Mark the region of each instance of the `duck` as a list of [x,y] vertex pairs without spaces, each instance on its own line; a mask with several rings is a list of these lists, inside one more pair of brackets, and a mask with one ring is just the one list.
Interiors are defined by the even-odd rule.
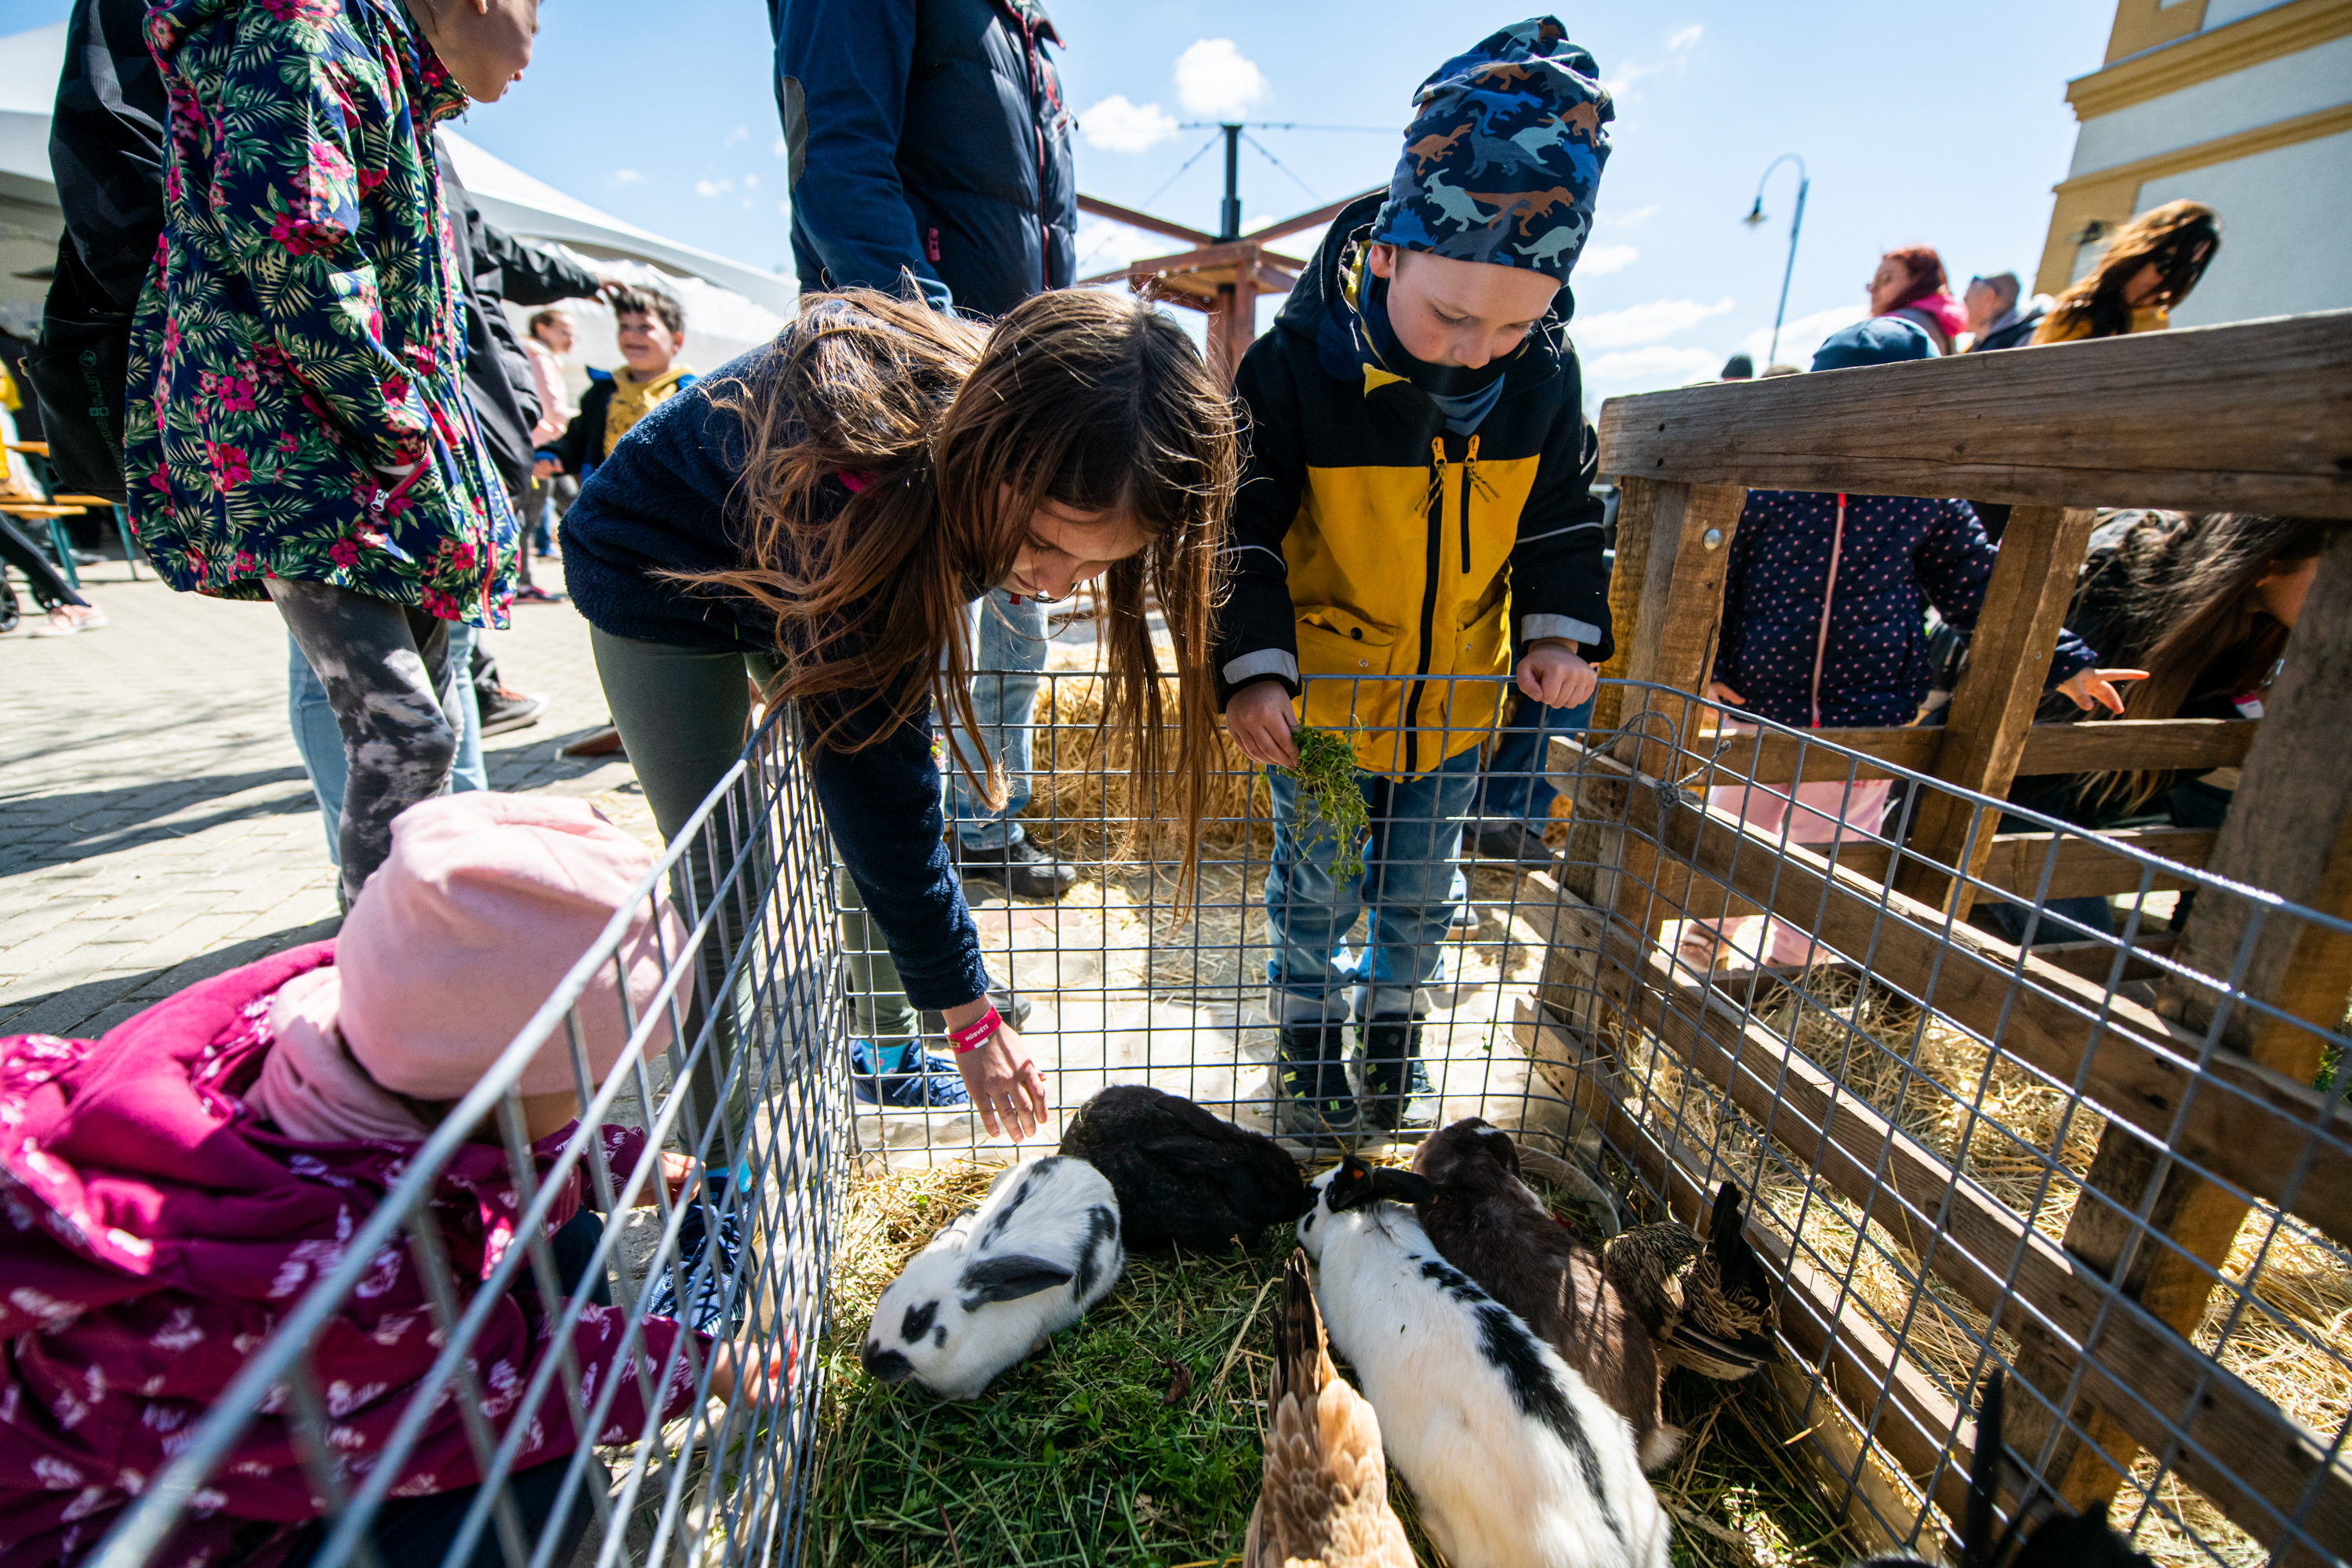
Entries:
[[1248,1522],[1242,1568],[1413,1568],[1415,1560],[1401,1521],[1388,1501],[1386,1463],[1374,1409],[1333,1367],[1304,1251],[1295,1248],[1285,1268],[1265,1427],[1262,1491]]
[[1664,1369],[1680,1365],[1719,1381],[1738,1381],[1780,1360],[1776,1283],[1745,1237],[1743,1197],[1728,1181],[1720,1184],[1714,1202],[1707,1238],[1673,1220],[1629,1227],[1605,1244],[1601,1268],[1630,1311],[1648,1329]]

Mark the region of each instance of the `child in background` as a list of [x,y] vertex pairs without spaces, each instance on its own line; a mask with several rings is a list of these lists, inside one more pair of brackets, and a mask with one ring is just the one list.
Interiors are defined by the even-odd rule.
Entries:
[[591,384],[562,437],[542,449],[533,477],[543,479],[557,474],[570,474],[583,484],[623,437],[652,409],[698,379],[689,367],[676,362],[685,341],[684,313],[677,299],[653,289],[625,288],[613,290],[609,300],[615,317],[617,342],[626,368],[611,374],[590,370]]
[[[1972,508],[1962,500],[1757,490],[1748,494],[1731,544],[1710,697],[1794,728],[1883,727],[1914,723],[1931,684],[1927,607],[1962,632],[1973,631],[1996,555]],[[1708,804],[1760,829],[1808,846],[1875,836],[1885,813],[1892,780],[1799,783],[1792,795],[1766,784],[1711,787]],[[1826,340],[1812,363],[1816,372],[1929,358],[1935,353],[1925,331],[1911,321],[1886,315],[1845,329]],[[2085,711],[2095,702],[2119,713],[2124,704],[2112,681],[2139,678],[2140,671],[2095,669],[2096,656],[2080,637],[2062,629],[2047,683]],[[1678,950],[1702,973],[1714,967],[1724,933],[1711,922],[1693,921],[1686,928]],[[1814,948],[1808,933],[1774,921],[1760,962],[1802,964]]]
[[[343,1245],[619,910],[631,916],[615,961],[601,967],[577,1005],[591,1081],[614,1071],[684,935],[670,906],[638,896],[654,857],[581,801],[475,793],[419,804],[393,824],[391,849],[334,940],[290,950],[201,983],[122,1023],[99,1042],[33,1035],[0,1038],[0,1188],[16,1222],[8,1251],[12,1294],[0,1303],[0,1406],[78,1413],[72,1421],[0,1421],[0,1565],[76,1561],[164,1467],[301,1291],[334,1266]],[[488,1412],[496,1431],[529,1420],[510,1484],[528,1537],[557,1533],[556,1563],[568,1562],[591,1517],[586,1493],[560,1489],[576,1443],[633,1441],[646,1424],[648,1388],[667,1419],[698,1405],[694,1379],[707,1360],[714,1397],[758,1396],[782,1367],[660,1318],[646,1318],[636,1346],[602,1278],[583,1286],[601,1229],[582,1162],[547,1221],[562,1290],[589,1298],[568,1337],[582,1374],[617,1389],[600,1432],[575,1432],[560,1380],[533,1411],[510,1399]],[[336,1438],[357,1466],[388,1439],[442,1347],[415,1253],[396,1242],[313,1341],[314,1371],[335,1402]],[[305,1560],[323,1538],[322,1510],[281,1413],[267,1412],[246,1429],[174,1540],[184,1560],[266,1565]],[[458,1408],[446,1398],[434,1411],[371,1531],[383,1563],[442,1563],[479,1481]],[[455,1296],[465,1303],[499,1258],[517,1186],[495,1115],[443,1167],[432,1200]],[[520,1392],[555,1347],[555,1312],[526,1268],[476,1334],[472,1352],[490,1387]],[[543,1182],[578,1123],[572,1036],[560,1024],[516,1085]],[[600,1131],[617,1184],[647,1154],[642,1132],[616,1126]],[[684,1156],[666,1153],[636,1199],[650,1205],[656,1178],[677,1194],[694,1173]],[[469,1562],[502,1561],[494,1532]],[[589,1463],[584,1485],[607,1487],[602,1465]],[[657,1021],[644,1050],[659,1052],[667,1032]]]
[[[1275,325],[1244,356],[1235,388],[1250,410],[1253,454],[1235,510],[1232,587],[1214,655],[1231,735],[1246,755],[1273,770],[1296,766],[1297,723],[1355,733],[1356,784],[1371,819],[1360,872],[1334,876],[1358,846],[1343,846],[1282,772],[1273,774],[1277,843],[1265,896],[1275,951],[1267,968],[1280,1039],[1276,1074],[1276,1121],[1295,1135],[1348,1137],[1360,1125],[1346,1031],[1352,1004],[1363,1053],[1361,1117],[1382,1128],[1433,1121],[1432,1085],[1421,1058],[1420,989],[1436,975],[1465,817],[1515,658],[1518,690],[1548,707],[1574,707],[1594,691],[1593,665],[1611,653],[1601,502],[1589,493],[1598,455],[1584,419],[1579,363],[1563,331],[1567,277],[1589,233],[1612,110],[1593,61],[1551,16],[1538,16],[1492,35],[1424,80],[1389,194],[1351,204],[1334,222]],[[1367,910],[1370,937],[1352,961],[1347,942]]]

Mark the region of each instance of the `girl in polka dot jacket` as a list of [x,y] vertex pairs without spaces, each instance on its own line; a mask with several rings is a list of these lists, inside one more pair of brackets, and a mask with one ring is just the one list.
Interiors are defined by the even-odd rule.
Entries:
[[[1795,728],[1882,727],[1913,723],[1931,686],[1927,608],[1965,633],[1974,628],[1996,552],[1966,501],[1793,491],[1752,491],[1730,544],[1717,655],[1708,693],[1718,700]],[[1792,842],[1816,844],[1876,833],[1885,811],[1891,780],[1800,784],[1787,836]],[[1831,337],[1814,360],[1815,371],[1927,357],[1927,337],[1912,324],[1882,317]],[[2095,702],[2122,711],[2113,681],[2139,672],[2097,670],[2095,652],[2071,631],[2061,631],[2049,683],[2087,710]],[[1709,804],[1777,835],[1791,805],[1788,794],[1759,784],[1714,788]],[[1811,944],[1805,933],[1774,924],[1768,962],[1803,963]],[[1685,955],[1696,963],[1712,957],[1717,933],[1702,926],[1685,938]]]

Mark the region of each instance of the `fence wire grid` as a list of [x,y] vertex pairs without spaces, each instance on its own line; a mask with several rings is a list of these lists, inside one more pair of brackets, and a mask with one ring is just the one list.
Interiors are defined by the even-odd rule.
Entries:
[[[1329,874],[1348,837],[1234,752],[1204,820],[1190,902],[1177,902],[1180,835],[1102,735],[1097,675],[987,670],[978,681],[1038,680],[1021,827],[1079,874],[1060,898],[1010,898],[968,848],[964,881],[994,981],[1020,999],[1053,1114],[1030,1152],[1105,1084],[1148,1081],[1327,1159],[1339,1144],[1401,1158],[1422,1126],[1302,1140],[1278,1112],[1275,1067],[1282,1025],[1339,1026],[1362,1093],[1361,1024],[1411,1015],[1430,1079],[1432,1125],[1475,1114],[1514,1131],[1539,1171],[1607,1187],[1625,1219],[1697,1216],[1722,1179],[1750,1192],[1748,1238],[1785,1281],[1772,1395],[1841,1510],[1889,1539],[1948,1549],[1965,1505],[1976,1389],[1995,1366],[2011,1371],[2007,1440],[2022,1475],[2002,1510],[2116,1496],[2111,1519],[2165,1563],[2335,1562],[2352,1554],[2352,1128],[2333,1079],[2347,1039],[2249,994],[2246,978],[2291,928],[2346,926],[2154,855],[1675,691],[1617,686],[1623,722],[1588,731],[1517,702],[1507,680],[1316,680],[1307,715],[1378,767],[1443,763],[1421,791],[1359,775],[1373,826],[1360,876]],[[591,1282],[566,1287],[543,1221],[557,1186],[584,1172],[607,1219],[588,1268],[635,1330],[652,1302],[705,1313],[750,1348],[798,1356],[778,1403],[699,1406],[568,1461],[563,1493],[590,1510],[583,1563],[793,1562],[812,1467],[828,1270],[849,1184],[861,1173],[1014,1152],[962,1110],[893,1110],[853,1093],[850,1043],[918,1032],[854,900],[844,900],[789,724],[772,717],[660,864],[695,927],[657,1004],[677,1034],[663,1052],[625,1057],[559,1155],[524,1158],[513,1081],[612,945],[592,952],[264,1347],[95,1559],[110,1568],[149,1563],[253,1423],[286,1423],[332,1521],[319,1565],[371,1562],[367,1531],[423,1422],[454,1395],[485,1485],[466,1522],[517,1568],[557,1563],[558,1532],[522,1533],[502,1481],[533,1412],[556,1406],[601,1431],[575,1365],[551,1356],[510,1409],[483,1417],[467,1338],[496,1293],[534,1289],[566,1324],[593,1306]],[[389,1247],[435,1256],[425,1206],[464,1128],[494,1112],[506,1131],[528,1243],[430,1303],[447,1344],[387,1449],[362,1459],[339,1449],[305,1347]],[[616,1181],[596,1128],[622,1121],[733,1178],[678,1203],[640,1165]],[[1530,863],[1465,858],[1462,832],[1532,815],[1550,833]],[[2301,1074],[2253,1067],[2231,1048],[2252,1033]],[[714,1221],[740,1247],[698,1247]]]

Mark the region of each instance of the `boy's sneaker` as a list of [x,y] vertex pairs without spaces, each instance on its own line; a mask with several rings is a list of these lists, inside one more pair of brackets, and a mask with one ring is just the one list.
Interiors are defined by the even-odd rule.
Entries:
[[[731,1332],[740,1316],[740,1302],[750,1282],[738,1290],[738,1310],[730,1310],[725,1303],[743,1246],[737,1210],[727,1204],[730,1177],[721,1174],[706,1177],[681,1220],[678,1240],[679,1266],[675,1275],[667,1270],[655,1277],[644,1302],[647,1314],[670,1318],[685,1326],[722,1336]],[[677,1279],[684,1277],[683,1297],[678,1293]]]
[[1353,1135],[1360,1129],[1358,1108],[1347,1079],[1345,1025],[1287,1025],[1280,1027],[1275,1077],[1276,1130],[1286,1135],[1317,1141],[1339,1141]]
[[[852,1041],[850,1056],[851,1086],[855,1098],[863,1103],[900,1110],[947,1110],[970,1105],[970,1095],[951,1060],[922,1050],[919,1044],[901,1048],[879,1048],[872,1042],[860,1039]],[[879,1065],[886,1056],[895,1056],[901,1065],[886,1070]]]
[[950,837],[951,853],[964,881],[993,881],[1019,898],[1057,899],[1072,889],[1077,878],[1077,868],[1058,859],[1025,836],[1007,845],[986,848],[971,848]]
[[1364,1093],[1360,1107],[1367,1123],[1384,1130],[1423,1129],[1435,1125],[1436,1095],[1421,1057],[1422,1024],[1406,1017],[1389,1016],[1375,1018],[1362,1027]]

